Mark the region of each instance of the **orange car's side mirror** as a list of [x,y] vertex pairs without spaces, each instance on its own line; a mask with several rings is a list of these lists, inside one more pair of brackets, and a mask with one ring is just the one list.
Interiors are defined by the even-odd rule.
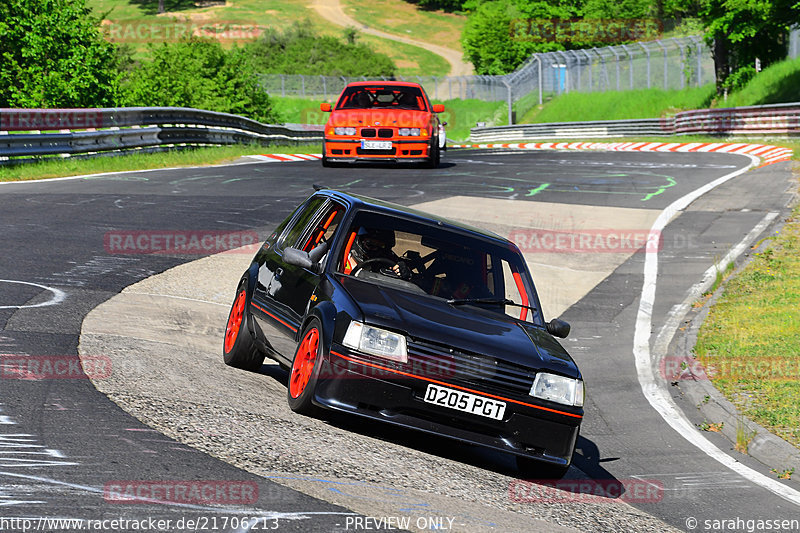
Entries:
[[331,112],[332,108],[330,103],[321,103],[320,106],[320,110],[323,112]]
[[434,113],[443,113],[445,110],[445,106],[442,104],[434,104],[432,107]]

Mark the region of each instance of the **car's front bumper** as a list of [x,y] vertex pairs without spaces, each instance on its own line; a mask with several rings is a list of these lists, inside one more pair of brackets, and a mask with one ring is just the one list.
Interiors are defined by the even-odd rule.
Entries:
[[529,457],[553,464],[569,465],[583,418],[572,413],[559,413],[552,409],[535,407],[509,398],[503,419],[497,420],[427,403],[423,399],[428,382],[458,388],[462,386],[441,380],[383,371],[377,374],[374,367],[360,364],[347,355],[347,348],[334,348],[324,363],[315,389],[315,402],[326,408],[348,412],[406,427],[518,455]]
[[392,148],[388,150],[361,149],[361,140],[326,139],[324,145],[324,155],[329,162],[368,161],[424,162],[430,158],[430,139],[379,139],[392,142]]

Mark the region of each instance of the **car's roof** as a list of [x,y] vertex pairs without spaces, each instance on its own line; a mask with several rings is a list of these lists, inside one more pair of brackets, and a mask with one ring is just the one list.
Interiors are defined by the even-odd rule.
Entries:
[[374,81],[359,81],[348,83],[347,87],[352,86],[374,86],[378,85],[391,86],[416,87],[422,88],[420,84],[415,82],[395,81],[376,80]]
[[391,215],[402,216],[423,221],[432,221],[440,225],[446,226],[479,236],[503,244],[509,244],[509,240],[500,236],[493,232],[479,228],[443,217],[390,202],[356,194],[348,193],[332,189],[323,189],[316,193],[332,197],[351,204],[354,209],[371,209]]

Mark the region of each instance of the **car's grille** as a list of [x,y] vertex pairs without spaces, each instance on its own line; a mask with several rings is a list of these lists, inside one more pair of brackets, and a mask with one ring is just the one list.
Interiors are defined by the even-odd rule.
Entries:
[[523,366],[499,360],[490,356],[457,350],[447,347],[413,339],[409,339],[408,345],[409,361],[412,373],[440,381],[466,385],[476,385],[487,392],[528,394],[533,382],[535,372]]
[[392,129],[384,128],[378,130],[378,137],[383,138],[389,138],[393,137],[394,134]]
[[361,131],[361,136],[365,138],[371,138],[376,136],[376,130],[373,128],[363,128]]

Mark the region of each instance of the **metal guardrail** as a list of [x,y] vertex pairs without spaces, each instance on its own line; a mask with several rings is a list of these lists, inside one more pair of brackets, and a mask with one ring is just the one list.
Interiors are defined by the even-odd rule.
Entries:
[[99,155],[116,152],[182,145],[226,145],[230,144],[283,142],[296,143],[322,140],[321,126],[287,125],[268,125],[236,115],[188,108],[163,108],[39,109],[0,109],[0,164],[17,163],[48,155]]
[[471,142],[483,143],[506,141],[557,139],[619,138],[630,137],[677,135],[764,136],[800,136],[800,103],[698,110],[679,112],[675,116],[658,119],[648,119],[551,123],[471,128]]

